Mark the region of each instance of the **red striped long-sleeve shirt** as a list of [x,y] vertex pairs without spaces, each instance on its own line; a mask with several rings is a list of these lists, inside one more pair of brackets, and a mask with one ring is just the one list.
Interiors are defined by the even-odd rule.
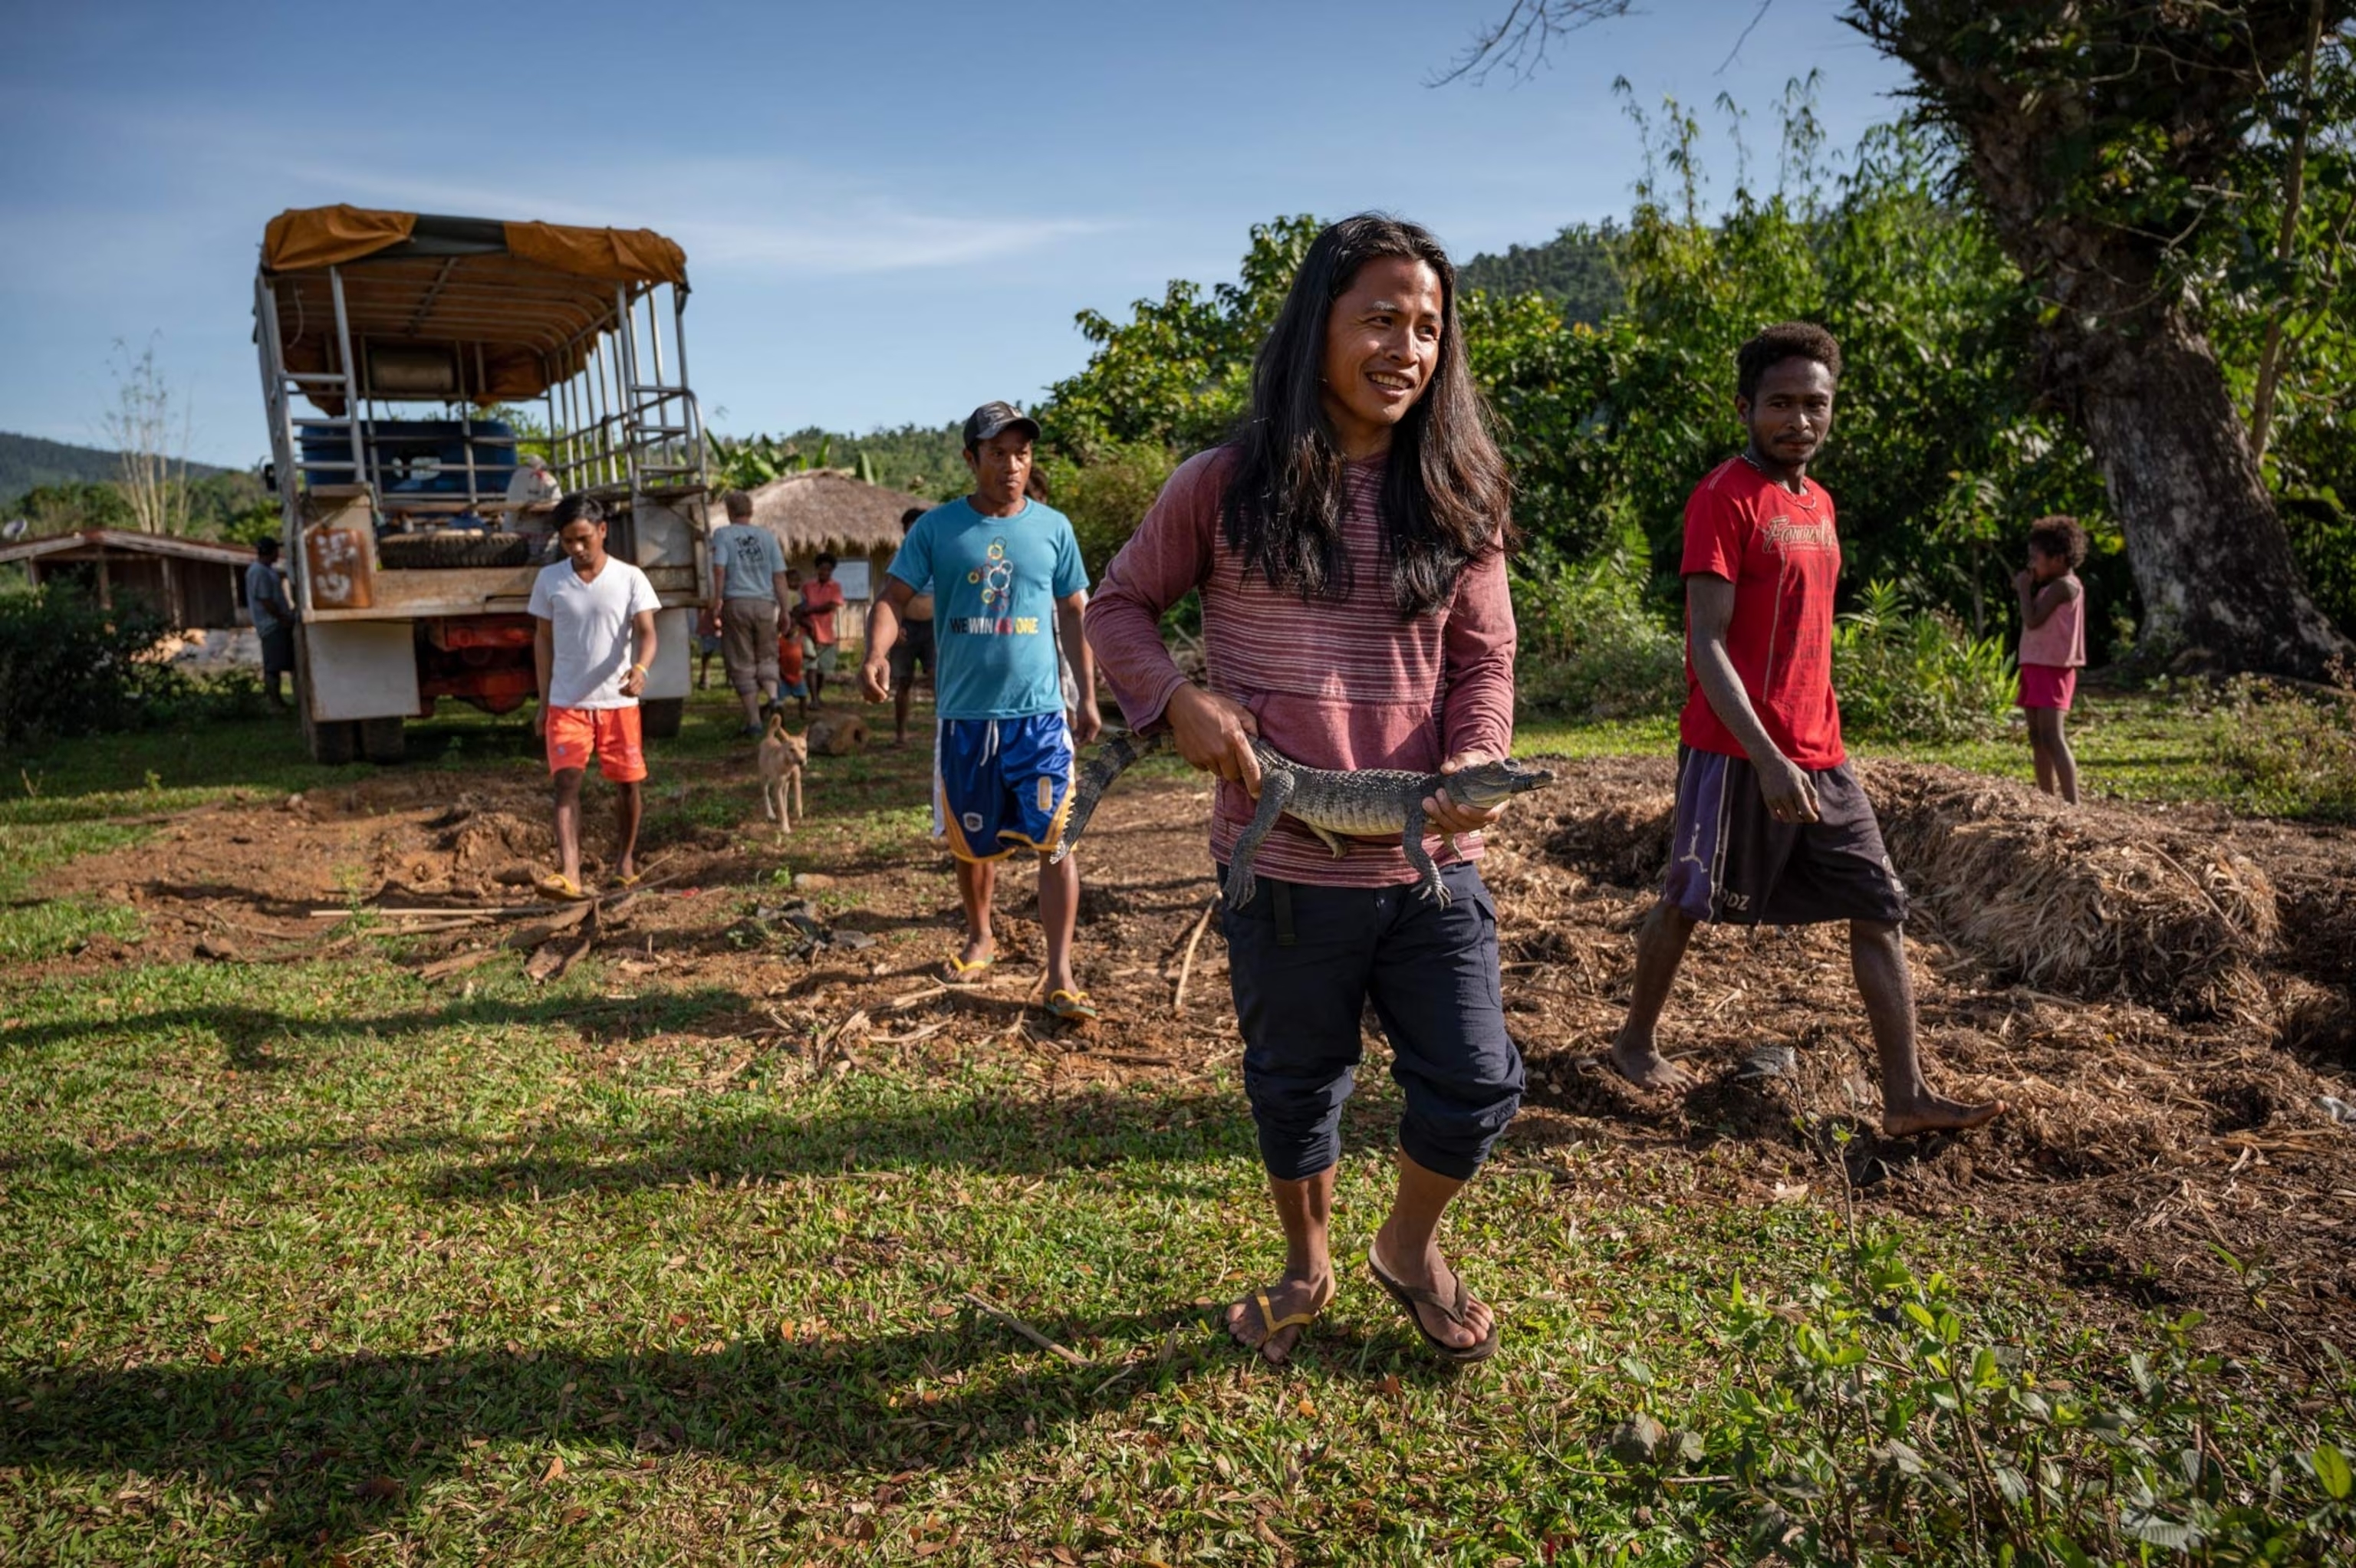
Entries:
[[[1304,602],[1296,592],[1272,590],[1258,571],[1247,575],[1220,528],[1221,499],[1234,454],[1215,448],[1183,464],[1114,560],[1086,611],[1087,636],[1132,730],[1154,730],[1183,679],[1159,635],[1160,616],[1191,589],[1201,588],[1207,686],[1254,712],[1262,736],[1281,754],[1314,768],[1435,770],[1446,756],[1474,750],[1507,754],[1513,735],[1515,625],[1503,557],[1494,551],[1462,573],[1453,597],[1441,612],[1404,619],[1393,601],[1376,501],[1384,470],[1380,459],[1351,464],[1343,546],[1355,569],[1348,597]],[[1398,840],[1353,839],[1340,860],[1301,826],[1283,818],[1256,859],[1259,875],[1312,885],[1373,887],[1416,880]],[[1253,803],[1240,787],[1222,781],[1215,791],[1211,850],[1224,863],[1252,815]],[[1463,859],[1482,855],[1479,835],[1459,837]],[[1450,859],[1435,834],[1424,847],[1444,864]]]

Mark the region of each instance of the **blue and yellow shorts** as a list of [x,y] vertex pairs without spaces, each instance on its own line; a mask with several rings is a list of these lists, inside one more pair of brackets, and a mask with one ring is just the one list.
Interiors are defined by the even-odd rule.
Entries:
[[936,736],[936,810],[952,854],[966,861],[1002,859],[1019,848],[1046,853],[1060,840],[1069,800],[1075,755],[1063,711],[1000,720],[940,720]]

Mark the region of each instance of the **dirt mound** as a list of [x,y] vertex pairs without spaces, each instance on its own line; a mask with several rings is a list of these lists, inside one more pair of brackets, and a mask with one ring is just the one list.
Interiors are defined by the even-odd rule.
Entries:
[[1516,835],[1540,843],[1558,862],[1600,882],[1624,888],[1656,887],[1667,862],[1675,805],[1675,766],[1668,759],[1581,759],[1557,764],[1563,783],[1535,798],[1526,827],[1516,825]]
[[2132,809],[2090,803],[2072,808],[2022,784],[1933,765],[1870,762],[1859,773],[1880,818],[1890,854],[1910,887],[1920,924],[1989,968],[1993,977],[2077,997],[2132,997],[2181,1016],[2206,1017],[2258,1005],[2265,993],[2256,972],[2274,952],[2282,929],[2274,884],[2263,869],[2213,833],[2174,827]]
[[455,802],[447,812],[423,825],[438,834],[434,848],[449,857],[451,869],[460,874],[487,874],[519,863],[533,863],[552,854],[554,847],[552,822],[544,813],[533,817],[498,808],[479,796],[466,795]]
[[[1893,859],[1912,892],[1919,930],[1984,966],[1991,978],[2080,998],[2134,997],[2186,1018],[2268,1011],[2268,994],[2259,974],[2287,942],[2302,944],[2301,971],[2325,978],[2347,972],[2356,950],[2356,897],[2344,876],[2318,878],[2301,890],[2302,931],[2289,933],[2273,879],[2211,822],[2170,823],[2121,805],[2063,805],[2025,785],[1934,765],[1876,762],[1859,764]],[[1665,759],[1565,765],[1572,787],[1549,793],[1547,813],[1525,829],[1555,862],[1604,885],[1641,891],[1657,887],[1668,857],[1675,805],[1673,763]]]

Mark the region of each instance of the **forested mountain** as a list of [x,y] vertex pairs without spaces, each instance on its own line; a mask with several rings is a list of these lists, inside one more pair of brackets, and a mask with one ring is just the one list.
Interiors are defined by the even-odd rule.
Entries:
[[1601,225],[1576,224],[1565,227],[1554,240],[1537,246],[1512,246],[1503,254],[1477,254],[1460,270],[1462,286],[1502,295],[1537,292],[1559,305],[1567,321],[1596,325],[1622,307],[1624,292],[1613,258],[1624,232],[1609,219]]
[[[114,452],[0,432],[0,501],[16,497],[38,485],[112,481],[119,475],[118,456]],[[230,471],[190,462],[186,470],[191,479]]]

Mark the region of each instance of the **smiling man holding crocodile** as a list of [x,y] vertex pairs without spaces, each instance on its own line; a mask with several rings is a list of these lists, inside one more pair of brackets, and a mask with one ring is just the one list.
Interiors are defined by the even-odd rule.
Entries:
[[[1511,749],[1515,632],[1503,556],[1512,541],[1506,475],[1462,355],[1451,262],[1429,233],[1411,224],[1365,215],[1329,227],[1312,246],[1254,369],[1251,406],[1233,441],[1183,464],[1111,566],[1086,619],[1087,635],[1134,730],[1169,732],[1187,761],[1218,775],[1211,844],[1231,895],[1223,911],[1248,1093],[1288,1252],[1282,1277],[1229,1307],[1227,1330],[1279,1363],[1336,1292],[1329,1234],[1341,1118],[1361,1054],[1361,1015],[1370,1000],[1395,1050],[1393,1072],[1404,1093],[1397,1197],[1367,1254],[1373,1275],[1447,1360],[1480,1360],[1495,1349],[1496,1322],[1440,1256],[1439,1221],[1519,1107],[1523,1067],[1504,1023],[1494,904],[1472,863],[1503,804],[1476,808],[1439,789],[1418,804],[1431,831],[1411,835],[1434,869],[1435,897],[1403,846],[1404,799],[1367,800],[1363,839],[1349,811],[1262,810],[1265,766],[1255,740],[1305,771],[1451,773],[1503,759]],[[1159,616],[1200,589],[1208,690],[1186,681],[1160,640]],[[1307,773],[1278,790],[1329,786]]]

